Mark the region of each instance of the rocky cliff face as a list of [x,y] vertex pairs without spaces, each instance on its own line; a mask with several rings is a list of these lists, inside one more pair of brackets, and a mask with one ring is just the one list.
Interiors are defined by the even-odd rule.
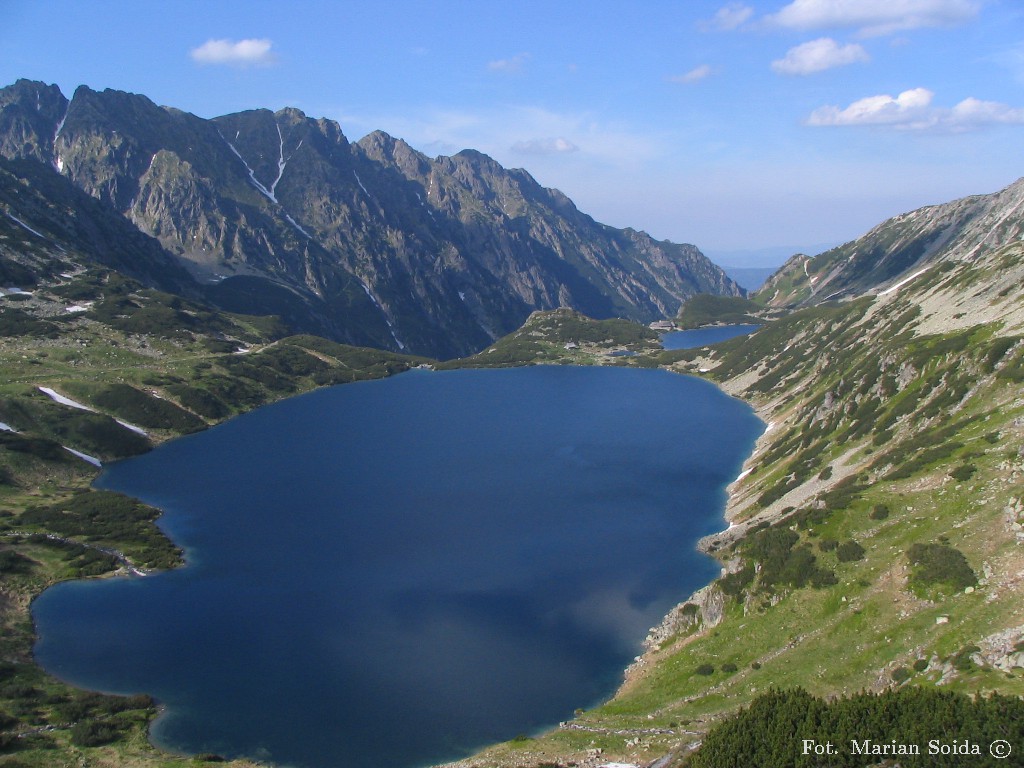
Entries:
[[40,162],[136,225],[186,266],[212,301],[231,310],[280,314],[295,328],[349,342],[447,357],[475,351],[520,325],[533,310],[570,307],[597,318],[620,316],[642,321],[676,314],[683,300],[698,292],[739,295],[742,291],[693,246],[656,241],[645,233],[608,227],[583,214],[559,191],[543,188],[524,170],[507,170],[487,156],[468,150],[451,157],[427,158],[402,141],[376,131],[353,145],[334,121],[311,119],[296,109],[249,111],[209,120],[155,104],[143,96],[80,87],[69,102],[56,87],[21,81],[0,91],[0,154]]
[[1023,179],[994,194],[973,196],[940,205],[926,207],[888,219],[858,239],[813,257],[800,254],[791,258],[758,292],[773,306],[805,305],[885,290],[943,260],[972,261],[996,248],[1024,239],[1024,183]]

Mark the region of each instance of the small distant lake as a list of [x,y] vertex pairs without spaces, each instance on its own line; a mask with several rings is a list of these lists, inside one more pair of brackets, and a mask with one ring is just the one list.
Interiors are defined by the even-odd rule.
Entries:
[[662,335],[661,340],[664,349],[669,350],[689,349],[705,346],[727,340],[735,337],[750,334],[761,326],[754,324],[737,324],[735,325],[712,326],[688,330],[668,332]]
[[251,757],[302,768],[409,768],[464,755],[483,745],[552,726],[611,695],[649,628],[674,604],[718,574],[715,562],[694,551],[697,538],[723,528],[724,486],[736,477],[763,426],[748,407],[700,380],[655,370],[539,366],[495,371],[411,372],[388,379],[326,389],[277,403],[105,469],[96,485],[136,496],[166,511],[159,523],[187,552],[188,566],[152,576],[62,583],[34,601],[38,660],[47,670],[78,686],[106,692],[152,694],[166,707],[151,735],[168,750]]

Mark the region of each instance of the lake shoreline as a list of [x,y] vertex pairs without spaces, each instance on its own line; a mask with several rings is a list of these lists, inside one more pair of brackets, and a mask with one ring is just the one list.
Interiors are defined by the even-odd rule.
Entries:
[[[712,386],[714,390],[718,391],[719,395],[721,394],[721,388],[715,385],[711,382],[707,382],[703,382]],[[160,749],[169,751],[173,753],[174,750],[170,750],[166,747],[161,744],[155,745]],[[150,733],[152,733],[153,724],[151,722],[150,729]],[[551,366],[554,368],[559,368],[562,366]],[[676,373],[678,372],[672,371],[667,371],[665,372]],[[589,366],[580,366],[580,368],[584,368]],[[605,700],[605,697],[602,697],[601,701]],[[718,398],[718,395],[714,396]],[[695,378],[700,378],[699,376]],[[641,626],[646,626],[645,624]]]

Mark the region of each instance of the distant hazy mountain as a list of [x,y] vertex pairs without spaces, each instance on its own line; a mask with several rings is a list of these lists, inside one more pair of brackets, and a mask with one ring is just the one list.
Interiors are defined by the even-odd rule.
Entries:
[[1024,183],[1023,179],[994,194],[973,196],[944,204],[922,208],[887,220],[860,238],[812,257],[801,254],[793,256],[763,286],[759,294],[772,306],[806,305],[885,290],[917,275],[929,266],[944,260],[957,262],[972,260],[1024,237]]
[[[485,155],[468,150],[451,157],[429,158],[380,131],[351,144],[334,121],[312,119],[295,109],[249,111],[206,120],[129,93],[78,88],[70,102],[56,86],[22,80],[0,91],[0,155],[33,162],[54,176],[58,174],[151,237],[185,266],[210,300],[229,310],[279,314],[294,328],[348,342],[446,357],[473,352],[520,325],[533,310],[566,306],[597,318],[619,316],[642,321],[674,316],[685,299],[698,292],[740,296],[742,290],[694,246],[656,241],[646,233],[604,226],[582,213],[559,191],[541,187],[525,170],[506,169]],[[38,190],[44,174],[24,172]]]
[[742,288],[747,291],[752,292],[757,290],[777,271],[778,267],[740,267],[722,266],[723,271]]

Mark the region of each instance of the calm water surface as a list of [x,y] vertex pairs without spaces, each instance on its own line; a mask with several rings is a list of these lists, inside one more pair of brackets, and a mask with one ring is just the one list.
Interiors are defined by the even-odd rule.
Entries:
[[681,331],[668,332],[662,335],[661,340],[663,347],[667,350],[689,349],[708,345],[727,340],[735,337],[750,334],[761,326],[754,324],[736,324],[734,325],[712,326]]
[[723,486],[735,477],[762,426],[749,408],[702,381],[660,371],[536,366],[502,371],[411,372],[394,378],[327,389],[278,403],[107,468],[96,485],[132,494],[166,511],[159,524],[187,550],[188,567],[148,577],[60,584],[33,604],[39,635],[36,653],[44,667],[76,685],[111,692],[153,694],[166,706],[152,737],[168,749],[268,759],[289,766],[403,768],[459,756],[484,744],[549,726],[611,694],[646,633],[675,602],[717,574],[714,562],[694,552],[696,538],[722,528]]

